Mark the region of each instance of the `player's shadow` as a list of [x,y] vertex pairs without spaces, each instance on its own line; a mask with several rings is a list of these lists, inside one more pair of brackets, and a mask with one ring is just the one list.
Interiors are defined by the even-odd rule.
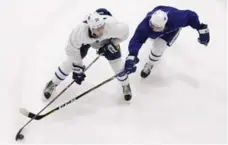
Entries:
[[[179,82],[186,84],[191,87],[197,89],[200,85],[199,81],[195,78],[191,76],[184,73],[173,71],[172,70],[163,60],[160,64],[155,66],[152,70],[150,75],[146,78],[141,78],[140,73],[142,69],[143,68],[139,68],[140,71],[137,72],[136,78],[134,78],[134,83],[137,84],[144,84],[154,88],[163,87],[169,87],[176,84],[177,83],[181,83]],[[142,86],[138,86],[139,88]]]
[[182,73],[178,73],[170,76],[165,77],[157,75],[154,75],[148,78],[149,79],[145,81],[145,83],[149,83],[153,86],[161,86],[159,87],[166,86],[172,86],[170,85],[174,84],[179,81],[184,83],[188,85],[193,88],[198,88],[199,86],[199,82],[194,78]]
[[166,76],[159,75],[159,73],[153,73],[152,71],[151,75],[144,79],[142,79],[141,78],[140,83],[147,84],[153,87],[168,87],[175,84],[176,83],[181,82],[186,84],[191,87],[196,89],[196,87],[197,89],[200,85],[196,78],[190,76],[183,73],[173,73],[172,75]]

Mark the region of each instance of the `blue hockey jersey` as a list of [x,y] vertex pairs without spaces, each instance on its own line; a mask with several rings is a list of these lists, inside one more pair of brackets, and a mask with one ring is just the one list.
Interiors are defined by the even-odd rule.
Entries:
[[[188,26],[190,26],[194,29],[196,29],[196,30],[200,28],[200,23],[198,17],[198,15],[194,12],[190,10],[179,10],[173,7],[165,6],[158,6],[151,11],[150,11],[138,26],[136,29],[134,34],[130,41],[129,46],[129,54],[132,55],[137,56],[140,48],[146,41],[149,38],[155,39],[163,36],[179,29],[180,28]],[[152,14],[157,10],[161,10],[165,12],[167,12],[168,18],[168,20],[165,28],[164,31],[160,32],[154,32],[152,28],[150,27],[149,22],[150,19]]]

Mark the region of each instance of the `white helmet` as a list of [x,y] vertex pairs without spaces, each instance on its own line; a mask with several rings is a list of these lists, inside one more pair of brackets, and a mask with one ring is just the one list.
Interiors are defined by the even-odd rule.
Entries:
[[89,14],[87,18],[87,22],[90,28],[92,29],[96,29],[101,27],[104,26],[105,23],[103,17],[96,12]]
[[152,26],[159,27],[165,27],[166,24],[168,20],[168,17],[166,12],[160,10],[156,10],[158,11],[155,11],[152,15],[150,19],[150,23]]

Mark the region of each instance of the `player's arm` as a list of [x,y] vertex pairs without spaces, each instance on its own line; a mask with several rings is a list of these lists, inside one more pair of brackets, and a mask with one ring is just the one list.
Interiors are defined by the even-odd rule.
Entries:
[[65,50],[69,60],[73,63],[81,66],[83,65],[80,49],[82,45],[80,42],[79,36],[80,34],[79,35],[80,31],[78,30],[80,30],[79,26],[73,30],[70,35],[68,42],[68,44]]
[[147,30],[145,24],[145,22],[141,22],[136,29],[134,34],[129,43],[128,50],[129,48],[129,55],[137,56],[139,51],[141,47],[146,41],[148,37],[147,34]]
[[80,25],[79,27],[73,30],[70,36],[67,47],[66,46],[66,51],[68,58],[68,60],[72,66],[72,68],[73,72],[72,77],[75,82],[80,85],[84,80],[86,76],[84,73],[85,66],[83,65],[81,53],[80,49],[82,49],[82,44],[80,38]]
[[199,29],[201,24],[200,23],[199,18],[196,12],[189,10],[179,10],[176,14],[179,19],[179,22],[181,22],[179,25],[182,27],[190,26],[191,27],[194,29],[198,30]]
[[199,34],[199,36],[198,41],[202,44],[207,45],[209,42],[210,38],[208,25],[203,23],[200,23],[199,18],[196,12],[189,10],[182,10],[178,12],[178,13],[180,19],[179,21],[183,23],[180,23],[181,27],[191,26],[192,28],[197,30]]
[[130,41],[128,49],[129,49],[129,54],[126,59],[125,64],[125,72],[129,73],[127,74],[134,73],[136,70],[136,65],[139,61],[138,56],[137,58],[138,54],[138,53],[140,49],[143,44],[144,43],[145,43],[148,37],[147,38],[147,34],[148,30],[144,21],[143,21],[138,25],[137,29],[136,29],[134,34]]

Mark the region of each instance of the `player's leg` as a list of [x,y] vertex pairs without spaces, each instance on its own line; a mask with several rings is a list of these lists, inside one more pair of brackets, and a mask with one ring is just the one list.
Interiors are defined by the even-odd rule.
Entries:
[[121,73],[117,76],[118,81],[121,83],[123,91],[123,94],[126,101],[127,101],[131,100],[132,96],[131,88],[129,83],[128,74],[124,72],[120,73],[121,71],[123,71],[124,66],[124,62],[122,58],[120,57],[118,58],[113,60],[109,60],[110,65],[115,73],[116,74]]
[[143,70],[141,72],[141,76],[142,78],[146,78],[150,74],[152,69],[155,64],[159,62],[160,58],[161,58],[164,51],[167,46],[166,44],[166,40],[165,42],[164,40],[159,38],[160,39],[155,39],[153,43],[152,44],[152,48],[149,55],[148,60],[144,66]]
[[[56,87],[72,72],[72,63],[73,63],[71,59],[68,59],[62,63],[57,69],[54,74],[54,75],[51,80],[47,83],[43,91],[44,97],[44,99],[49,99],[51,96]],[[85,57],[87,53],[90,46],[88,45],[83,45],[80,50],[81,56],[83,58]]]
[[152,48],[150,53],[149,56],[147,63],[145,64],[143,70],[141,72],[141,76],[142,78],[146,78],[150,74],[153,67],[156,63],[158,63],[164,52],[164,50],[168,47],[166,46],[171,46],[177,38],[179,35],[180,30],[176,30],[178,31],[175,31],[166,35],[162,36],[161,38],[155,39],[152,45]]
[[127,101],[131,100],[132,96],[131,88],[129,83],[128,74],[124,72],[122,72],[124,69],[124,61],[121,56],[120,46],[118,44],[117,48],[118,46],[117,52],[113,53],[112,53],[108,51],[106,51],[104,55],[109,62],[110,65],[115,73],[116,74],[120,74],[117,77],[118,81],[121,83],[122,87],[125,100]]

